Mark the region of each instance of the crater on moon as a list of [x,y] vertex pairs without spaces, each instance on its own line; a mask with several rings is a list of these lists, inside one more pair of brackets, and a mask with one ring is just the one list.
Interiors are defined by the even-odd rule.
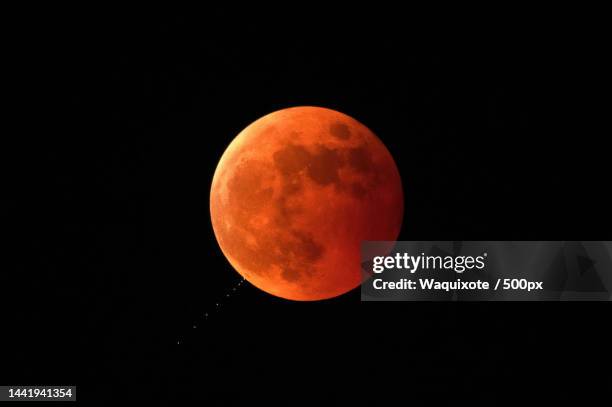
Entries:
[[298,107],[278,111],[263,117],[250,125],[237,136],[222,156],[213,179],[210,200],[211,217],[215,234],[223,252],[237,271],[254,285],[274,295],[295,300],[316,300],[334,297],[357,287],[360,282],[360,241],[365,240],[395,240],[399,232],[403,214],[403,196],[400,177],[392,157],[377,137],[362,124],[344,114],[328,109],[313,107]]

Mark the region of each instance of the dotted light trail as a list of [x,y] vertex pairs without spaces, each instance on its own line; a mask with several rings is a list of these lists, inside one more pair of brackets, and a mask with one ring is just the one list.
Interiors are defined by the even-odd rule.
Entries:
[[[216,301],[212,309],[207,311],[203,313],[203,320],[205,321],[207,320],[221,309],[225,302],[230,301],[231,297],[237,294],[239,288],[243,285],[246,280],[242,277],[239,282],[236,284]],[[199,325],[195,322],[192,326],[192,329],[197,329]],[[177,345],[179,345],[184,341],[181,339],[177,339]]]

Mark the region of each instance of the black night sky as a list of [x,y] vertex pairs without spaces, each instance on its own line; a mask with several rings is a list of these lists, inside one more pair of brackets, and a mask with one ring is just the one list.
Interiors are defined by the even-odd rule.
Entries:
[[359,10],[353,15],[286,9],[263,20],[247,10],[239,16],[232,11],[125,13],[86,13],[58,18],[45,30],[24,32],[30,60],[17,60],[24,106],[31,112],[15,134],[9,160],[5,217],[9,241],[0,278],[3,296],[5,354],[1,363],[5,384],[77,384],[81,401],[89,399],[211,400],[221,393],[226,400],[268,393],[286,402],[320,392],[377,403],[380,389],[496,400],[498,393],[484,382],[513,383],[516,389],[544,390],[555,400],[573,389],[597,388],[610,380],[595,374],[594,366],[609,366],[609,303],[360,303],[358,290],[331,300],[314,303],[291,302],[270,296],[246,283],[231,291],[241,280],[223,256],[212,233],[208,204],[210,184],[218,159],[235,134],[262,115],[290,106],[317,105],[345,112],[373,129],[394,156],[402,177],[406,204],[400,240],[610,240],[612,236],[605,134],[595,123],[603,108],[596,103],[600,51],[562,27],[500,26],[496,20],[482,26],[422,27],[419,17],[390,11]]

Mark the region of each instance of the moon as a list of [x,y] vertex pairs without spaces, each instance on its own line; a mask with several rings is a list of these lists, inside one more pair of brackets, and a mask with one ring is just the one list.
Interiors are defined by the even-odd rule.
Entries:
[[365,240],[395,240],[399,234],[403,215],[403,193],[400,175],[392,156],[377,136],[364,125],[347,115],[327,108],[303,106],[276,111],[258,119],[237,135],[224,152],[215,171],[210,192],[210,210],[213,229],[221,250],[236,271],[256,287],[270,294],[290,300],[307,301],[327,299],[341,295],[359,286],[361,281],[360,243]]

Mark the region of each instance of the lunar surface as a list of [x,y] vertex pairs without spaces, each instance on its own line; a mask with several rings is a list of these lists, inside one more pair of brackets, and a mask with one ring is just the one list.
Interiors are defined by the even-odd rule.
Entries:
[[212,182],[210,198],[211,220],[217,240],[224,254],[235,269],[248,281],[262,290],[282,298],[307,301],[332,298],[356,288],[361,282],[360,261],[360,245],[362,240],[395,240],[399,234],[403,213],[403,195],[400,176],[391,154],[372,131],[351,117],[333,110],[316,107],[294,107],[271,113],[250,124],[230,144],[219,161]]

